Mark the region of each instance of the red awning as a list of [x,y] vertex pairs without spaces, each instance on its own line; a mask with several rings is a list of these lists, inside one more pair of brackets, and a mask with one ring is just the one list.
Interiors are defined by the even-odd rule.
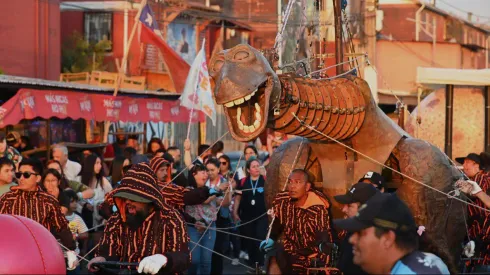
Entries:
[[[39,117],[47,119],[52,117],[102,121],[147,122],[189,122],[190,110],[180,106],[180,101],[170,101],[151,98],[134,98],[127,96],[118,96],[114,97],[110,95],[96,94],[90,94],[78,92],[72,92],[53,90],[20,89],[17,94],[0,107],[0,127],[4,127],[8,125],[14,125],[25,119],[32,119]],[[194,111],[193,116],[193,122],[203,122],[205,118],[204,114],[199,111]]]

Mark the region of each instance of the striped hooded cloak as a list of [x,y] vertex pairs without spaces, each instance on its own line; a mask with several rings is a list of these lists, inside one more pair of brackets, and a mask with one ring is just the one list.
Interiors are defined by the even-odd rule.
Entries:
[[178,210],[184,212],[184,205],[195,205],[203,203],[209,196],[209,187],[203,187],[194,189],[190,189],[179,186],[171,182],[171,167],[169,162],[163,158],[159,157],[154,157],[150,162],[150,167],[156,175],[158,169],[163,165],[167,165],[169,170],[168,171],[168,177],[165,183],[158,180],[158,185],[163,197],[165,202]]
[[[276,241],[281,234],[282,236],[282,243],[289,262],[289,268],[292,268],[294,274],[302,274],[306,273],[306,268],[311,267],[311,260],[314,258],[319,258],[322,265],[326,264],[330,261],[329,256],[321,252],[318,245],[320,241],[328,242],[332,242],[331,224],[329,211],[330,205],[324,194],[311,189],[308,193],[308,197],[304,205],[300,207],[296,206],[287,192],[278,193],[273,202],[273,210],[276,218],[271,233],[271,238]],[[278,262],[280,260],[278,254]]]
[[[167,257],[168,263],[158,273],[181,273],[187,269],[190,263],[190,254],[188,248],[188,237],[184,220],[176,210],[165,203],[157,185],[156,177],[149,165],[144,162],[133,166],[126,174],[122,180],[120,186],[111,193],[111,197],[119,211],[111,216],[106,225],[103,236],[99,243],[99,247],[96,255],[103,257],[108,261],[139,262],[145,257],[157,254],[162,254]],[[130,193],[151,200],[155,210],[149,215],[138,229],[133,230],[126,225],[125,199],[113,196],[121,192]]]

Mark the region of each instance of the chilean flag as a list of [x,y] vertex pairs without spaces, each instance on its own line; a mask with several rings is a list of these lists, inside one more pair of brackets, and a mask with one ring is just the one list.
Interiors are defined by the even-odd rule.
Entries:
[[166,65],[168,69],[177,93],[180,93],[184,90],[186,79],[190,69],[190,65],[182,58],[164,41],[155,17],[149,5],[147,3],[143,8],[139,20],[141,24],[140,42],[154,45],[159,48],[161,52]]

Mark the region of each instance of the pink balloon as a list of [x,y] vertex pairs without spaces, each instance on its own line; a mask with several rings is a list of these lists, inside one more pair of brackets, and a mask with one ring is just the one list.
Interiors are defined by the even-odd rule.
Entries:
[[62,250],[60,246],[52,234],[44,227],[40,224],[30,219],[21,216],[11,215],[2,215],[0,217],[0,274],[66,274],[66,266]]

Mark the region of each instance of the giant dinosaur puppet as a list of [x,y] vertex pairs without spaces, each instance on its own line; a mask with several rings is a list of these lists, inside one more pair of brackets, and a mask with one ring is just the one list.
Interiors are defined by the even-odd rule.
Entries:
[[[439,149],[427,142],[412,138],[400,128],[378,108],[365,81],[352,76],[330,80],[315,80],[288,74],[276,75],[269,62],[258,50],[243,44],[224,51],[212,58],[209,69],[215,83],[214,96],[216,103],[223,106],[229,130],[235,140],[245,142],[254,140],[267,128],[301,137],[286,141],[274,152],[267,170],[266,200],[269,205],[275,194],[282,190],[299,150],[298,158],[294,164],[296,168],[305,168],[313,174],[316,179],[315,186],[323,191],[328,197],[345,192],[347,188],[369,171],[381,172],[390,179],[391,186],[412,210],[418,224],[426,226],[426,230],[441,247],[459,259],[461,244],[465,234],[464,215],[465,207],[457,201],[401,176],[346,148],[311,130],[305,125],[310,125],[322,133],[400,172],[446,193],[453,190],[453,184],[459,177],[458,172]],[[303,121],[304,125],[294,118],[293,113]]]

